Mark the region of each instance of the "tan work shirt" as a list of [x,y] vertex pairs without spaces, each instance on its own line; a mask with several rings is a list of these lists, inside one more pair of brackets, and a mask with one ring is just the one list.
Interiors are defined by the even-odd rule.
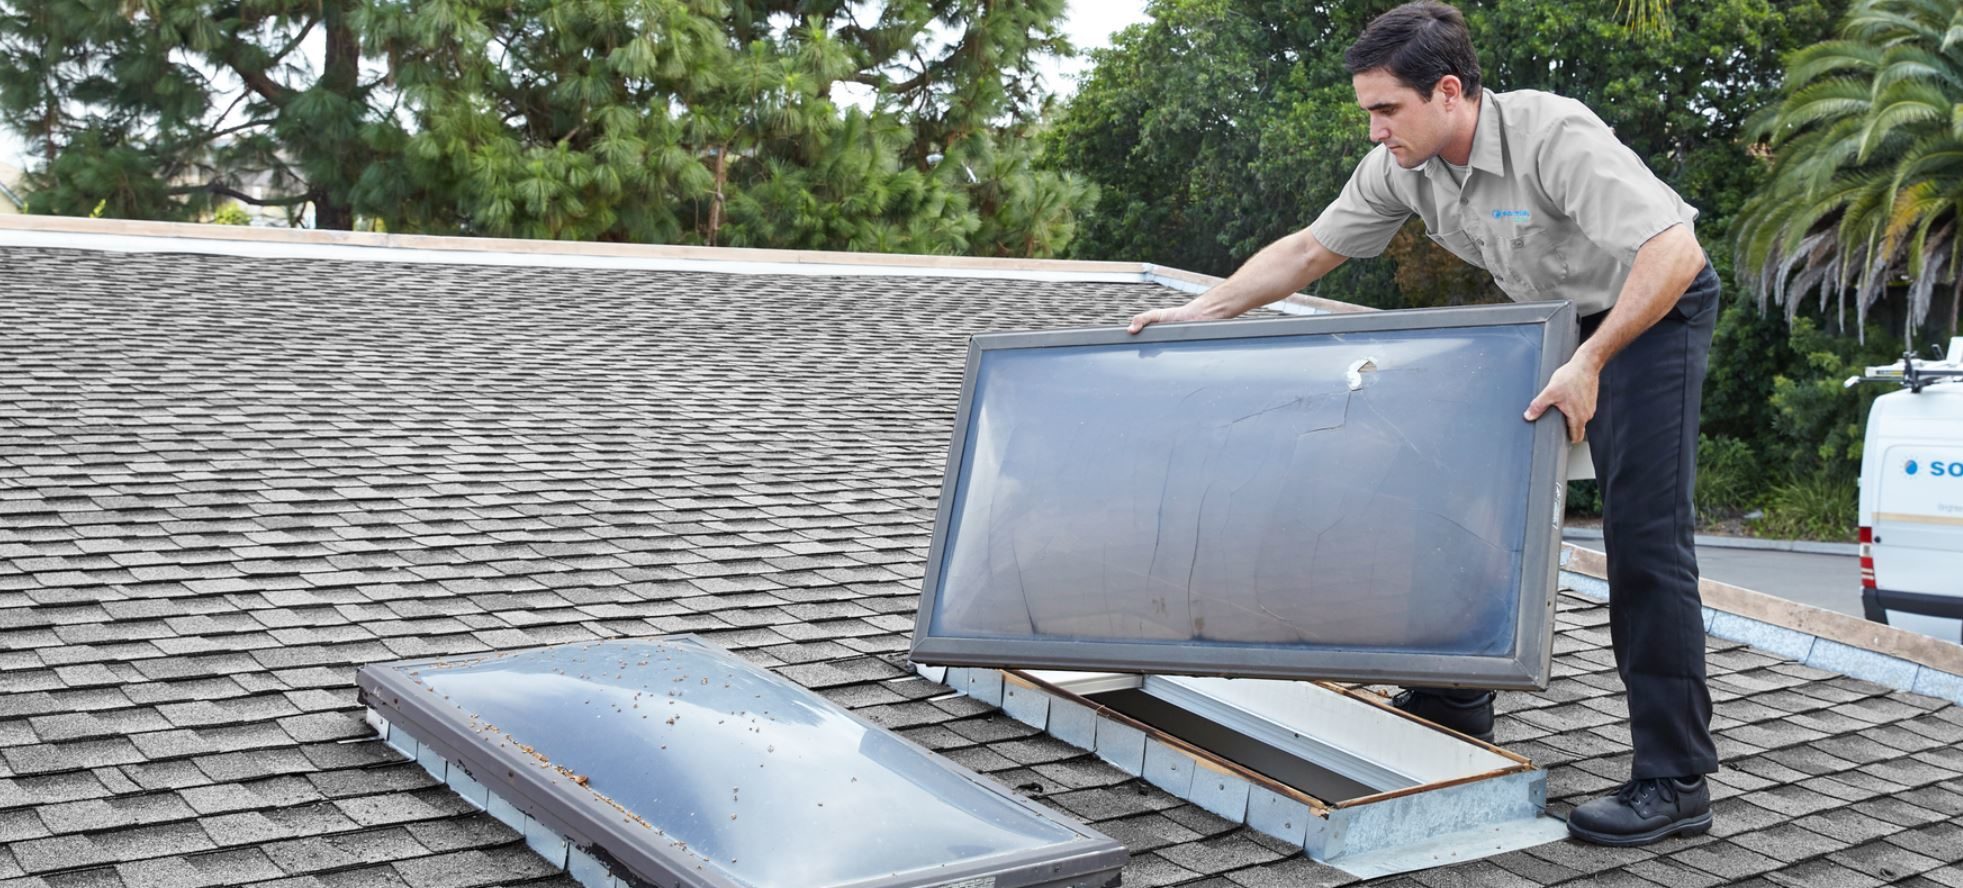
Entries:
[[1430,239],[1464,260],[1492,272],[1496,283],[1515,301],[1572,300],[1583,317],[1612,307],[1632,267],[1637,250],[1653,236],[1679,222],[1690,228],[1698,212],[1662,181],[1587,107],[1575,100],[1533,90],[1498,93],[1483,91],[1467,176],[1462,187],[1442,158],[1434,157],[1418,169],[1404,170],[1381,144],[1360,163],[1340,195],[1308,229],[1324,247],[1349,258],[1378,256],[1412,212],[1422,217]]

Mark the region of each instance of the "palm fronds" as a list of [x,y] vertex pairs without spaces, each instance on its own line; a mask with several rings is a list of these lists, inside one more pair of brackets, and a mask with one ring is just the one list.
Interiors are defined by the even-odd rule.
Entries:
[[1905,290],[1912,323],[1925,321],[1937,283],[1958,283],[1958,209],[1963,203],[1963,7],[1935,0],[1855,0],[1842,25],[1840,39],[1811,46],[1788,58],[1785,98],[1771,113],[1757,120],[1752,132],[1771,155],[1772,179],[1743,209],[1734,244],[1741,283],[1755,290],[1760,300],[1782,302],[1790,319],[1812,294],[1843,318],[1851,301],[1858,328],[1863,327],[1870,307],[1894,286]]

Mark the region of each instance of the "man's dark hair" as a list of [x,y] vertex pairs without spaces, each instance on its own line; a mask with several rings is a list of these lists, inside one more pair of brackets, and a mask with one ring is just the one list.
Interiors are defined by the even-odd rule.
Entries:
[[1480,69],[1463,16],[1459,10],[1437,0],[1416,0],[1397,7],[1373,19],[1343,57],[1347,69],[1352,75],[1384,68],[1428,102],[1438,81],[1446,75],[1457,75],[1463,86],[1464,94],[1476,100],[1481,96]]

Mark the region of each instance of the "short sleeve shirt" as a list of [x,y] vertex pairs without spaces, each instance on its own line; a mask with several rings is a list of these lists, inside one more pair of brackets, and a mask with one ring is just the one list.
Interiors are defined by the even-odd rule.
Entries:
[[1505,93],[1483,92],[1468,172],[1462,185],[1439,156],[1410,171],[1399,166],[1386,148],[1378,145],[1357,167],[1340,195],[1308,229],[1325,248],[1352,259],[1379,255],[1411,213],[1421,216],[1430,239],[1463,260],[1492,272],[1496,283],[1515,301],[1572,300],[1584,317],[1611,308],[1631,269],[1639,247],[1675,223],[1691,227],[1698,213],[1618,140],[1611,129],[1582,103],[1544,92],[1525,90]]

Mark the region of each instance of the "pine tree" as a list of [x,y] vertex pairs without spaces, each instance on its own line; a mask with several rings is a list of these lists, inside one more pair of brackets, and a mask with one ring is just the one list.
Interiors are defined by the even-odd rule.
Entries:
[[[1057,31],[1063,0],[892,0],[883,4],[817,0],[232,0],[0,0],[0,115],[29,138],[46,162],[34,175],[38,212],[74,213],[107,198],[107,215],[154,218],[195,217],[216,197],[314,207],[319,227],[350,227],[359,215],[394,231],[722,245],[1046,256],[1063,250],[1095,193],[1075,176],[1035,169],[1033,131],[1042,109],[1032,66],[1044,54],[1069,51]],[[258,198],[240,190],[253,177],[271,181],[277,194]]]
[[[378,76],[361,68],[360,38],[354,28],[357,0],[0,0],[0,118],[27,137],[43,164],[29,180],[35,211],[84,216],[99,205],[108,216],[171,219],[193,217],[221,197],[262,205],[313,205],[319,226],[345,228],[354,220],[347,189],[371,155],[363,143],[394,126],[377,105]],[[249,179],[262,179],[274,194],[262,197],[239,189]]]

